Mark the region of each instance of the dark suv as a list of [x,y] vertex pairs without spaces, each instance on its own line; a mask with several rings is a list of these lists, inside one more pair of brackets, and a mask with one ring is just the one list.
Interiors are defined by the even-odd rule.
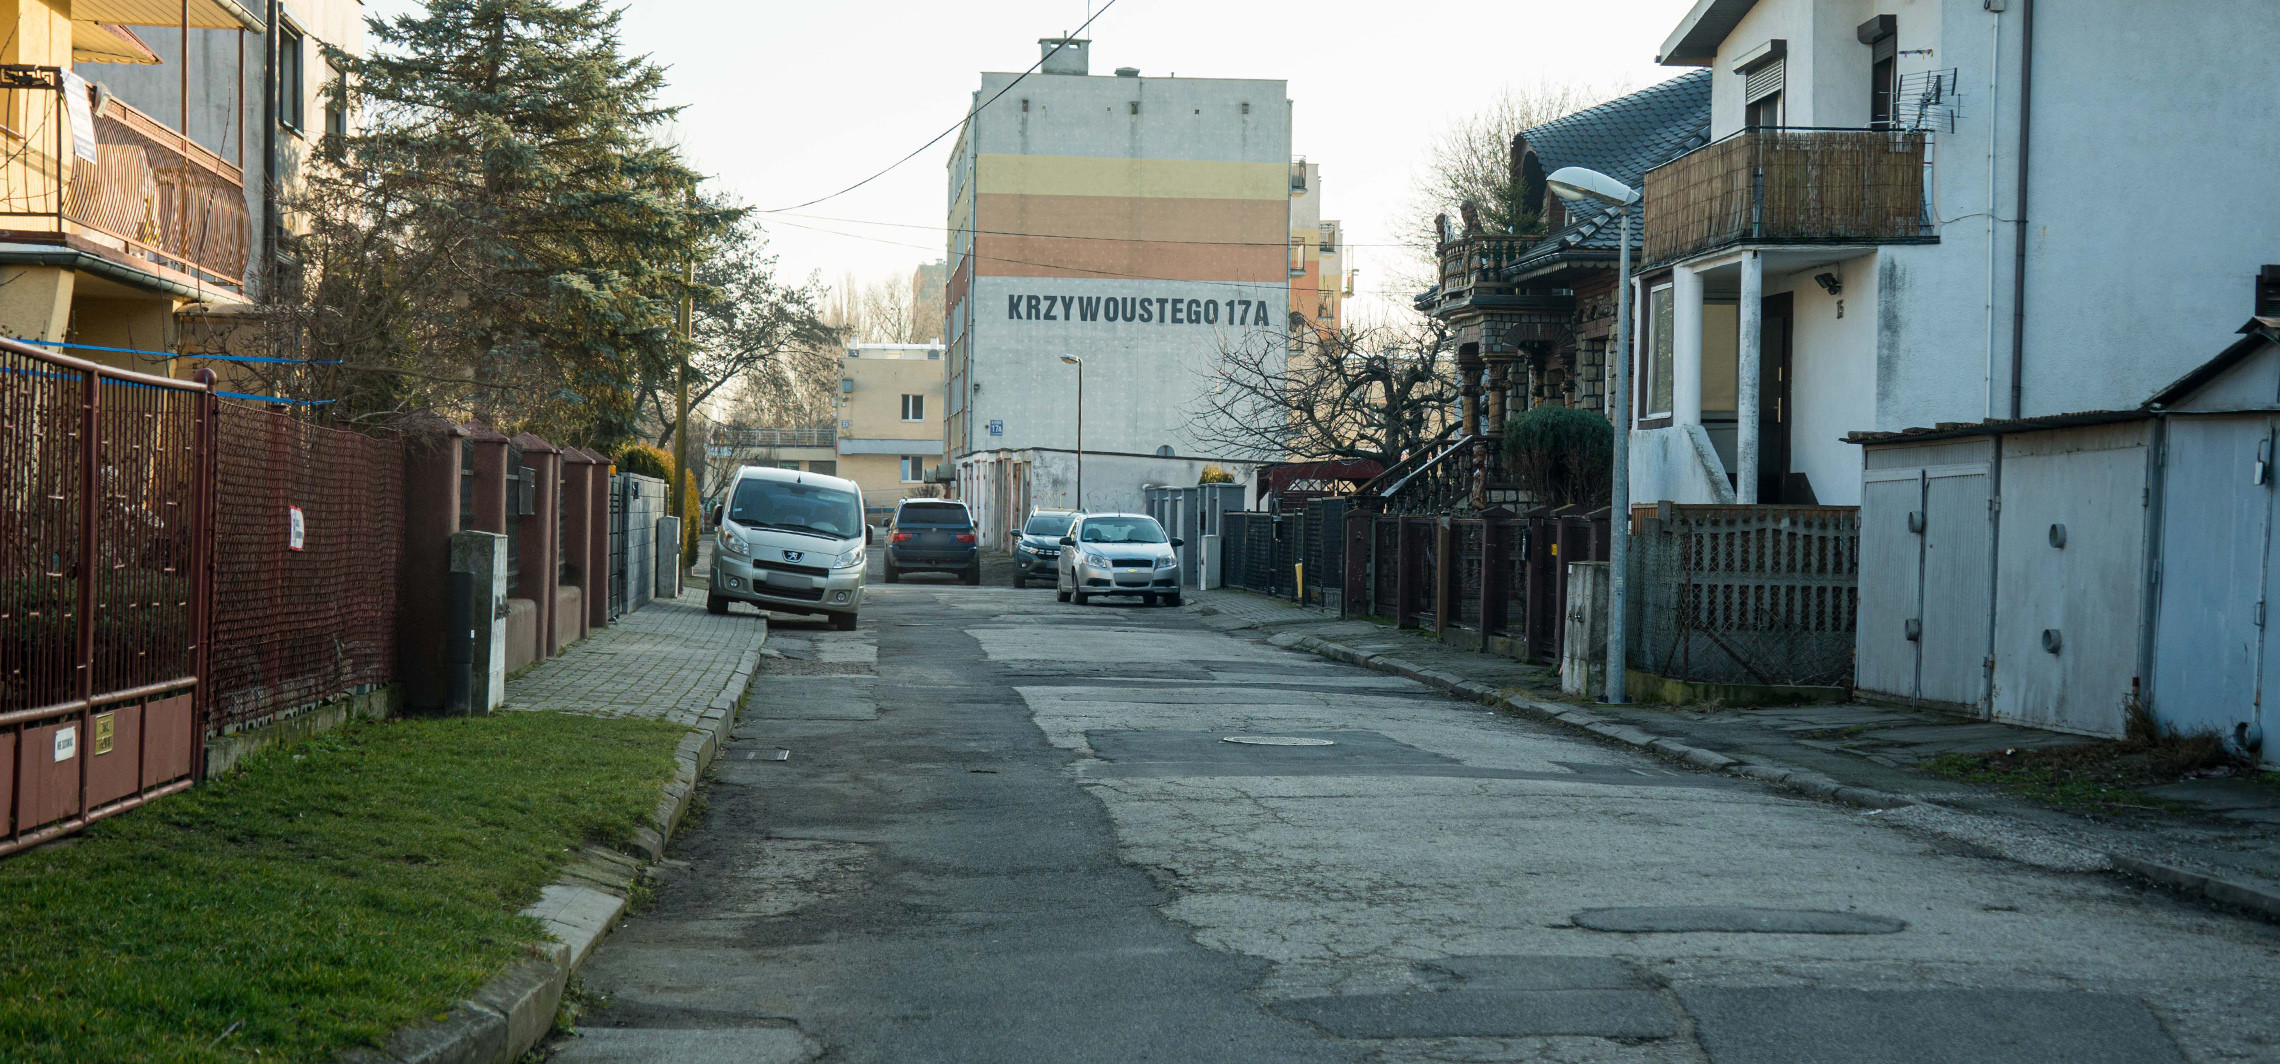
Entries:
[[933,499],[902,500],[889,526],[884,564],[884,581],[897,583],[904,572],[952,572],[960,574],[966,584],[980,584],[980,554],[978,538],[969,510],[963,502]]

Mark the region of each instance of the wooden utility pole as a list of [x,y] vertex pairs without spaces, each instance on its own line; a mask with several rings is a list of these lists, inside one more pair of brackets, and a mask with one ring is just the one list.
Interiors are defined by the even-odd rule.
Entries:
[[688,475],[688,419],[689,409],[688,384],[690,349],[693,342],[693,298],[694,262],[692,257],[685,264],[684,277],[685,287],[678,314],[678,329],[681,339],[677,382],[675,435],[675,483],[669,486],[672,513],[683,522],[683,543],[688,542],[688,523],[694,518],[687,510],[686,487]]

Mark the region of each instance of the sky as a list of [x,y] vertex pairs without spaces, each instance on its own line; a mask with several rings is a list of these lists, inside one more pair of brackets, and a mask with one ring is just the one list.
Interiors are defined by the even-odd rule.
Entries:
[[[1284,79],[1293,103],[1293,152],[1321,165],[1324,217],[1345,222],[1360,311],[1406,304],[1407,294],[1386,289],[1402,249],[1392,246],[1423,153],[1435,134],[1505,87],[1567,82],[1616,87],[1640,87],[1682,72],[1653,64],[1657,47],[1692,4],[1688,0],[1518,0],[1481,4],[1226,0],[1083,0],[868,0],[628,0],[622,25],[625,46],[670,68],[666,102],[685,105],[677,132],[695,164],[750,207],[784,208],[846,188],[960,123],[982,71],[1021,71],[1038,59],[1037,38],[1072,31],[1093,11],[1091,69],[1100,75],[1130,65],[1149,75]],[[899,275],[943,256],[946,164],[954,133],[855,192],[764,220],[785,274],[820,273],[826,281]],[[365,0],[368,14],[416,10],[417,0]]]

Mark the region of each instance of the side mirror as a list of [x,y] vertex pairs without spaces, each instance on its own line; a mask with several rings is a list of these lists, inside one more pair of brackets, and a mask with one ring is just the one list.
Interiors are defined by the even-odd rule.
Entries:
[[1170,547],[1177,548],[1183,546],[1184,540],[1177,537],[1173,537],[1168,541]]
[[723,517],[723,506],[716,505],[713,510],[711,517],[711,523],[717,527],[722,523]]
[[1077,545],[1077,541],[1073,537],[1065,536],[1059,539],[1060,545],[1067,547],[1073,547]]

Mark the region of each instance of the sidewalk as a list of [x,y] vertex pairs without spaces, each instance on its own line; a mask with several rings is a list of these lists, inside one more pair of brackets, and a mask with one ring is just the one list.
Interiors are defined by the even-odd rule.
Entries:
[[431,1061],[508,1064],[519,1059],[554,1029],[559,1005],[573,975],[622,916],[646,866],[660,860],[707,766],[728,735],[754,676],[768,632],[767,618],[746,613],[708,614],[703,590],[684,587],[676,599],[654,601],[509,681],[502,712],[661,721],[689,729],[677,745],[675,777],[663,786],[649,824],[635,830],[630,853],[589,843],[540,894],[539,900],[521,913],[542,923],[552,941],[534,944],[532,957],[514,963],[435,1023],[399,1029],[380,1052],[354,1050],[343,1064],[421,1064]]
[[1764,780],[1802,793],[1880,810],[1880,815],[2031,863],[2078,870],[2122,871],[2280,920],[2280,790],[2239,779],[2192,780],[2148,790],[2174,809],[2084,814],[1923,771],[1917,766],[1943,755],[2080,746],[2093,739],[1932,712],[1855,704],[1742,709],[1598,704],[1573,699],[1559,692],[1557,670],[1449,646],[1422,632],[1404,631],[1238,590],[1222,589],[1192,594],[1213,628],[1256,631],[1272,642],[1410,677],[1515,714],[1573,727],[1703,767]]

